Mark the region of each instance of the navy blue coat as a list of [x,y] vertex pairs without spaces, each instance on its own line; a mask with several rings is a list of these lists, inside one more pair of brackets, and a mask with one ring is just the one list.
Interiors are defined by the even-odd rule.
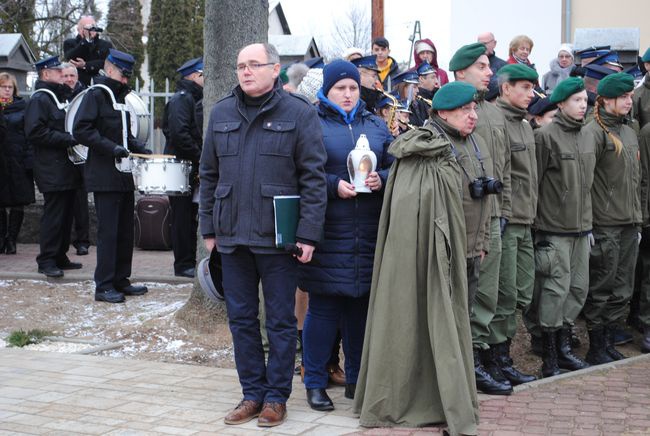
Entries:
[[20,97],[15,97],[13,103],[4,108],[4,113],[7,125],[7,132],[6,141],[2,152],[6,161],[6,170],[1,176],[9,188],[0,195],[0,206],[18,206],[25,205],[35,202],[35,197],[33,175],[33,151],[26,139],[24,128],[24,120],[26,101]]
[[[300,264],[300,288],[309,292],[334,296],[361,297],[370,291],[378,224],[382,207],[383,196],[389,168],[394,158],[386,152],[393,139],[383,120],[365,110],[365,104],[361,101],[360,106],[351,124],[346,124],[341,115],[322,102],[318,106],[325,147],[328,156],[325,168],[327,176],[328,196],[323,239],[316,249],[311,262],[307,264]],[[338,185],[340,180],[349,181],[347,166],[347,156],[355,146],[357,140],[362,133],[367,136],[371,148],[377,157],[377,169],[382,181],[382,190],[370,193],[360,193],[352,199],[342,199],[338,197]]]

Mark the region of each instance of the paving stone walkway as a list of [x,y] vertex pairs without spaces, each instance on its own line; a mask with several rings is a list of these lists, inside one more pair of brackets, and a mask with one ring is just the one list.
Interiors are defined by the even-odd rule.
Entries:
[[[307,405],[299,378],[295,378],[293,395],[288,405],[288,420],[281,426],[265,430],[259,429],[254,421],[238,426],[224,426],[223,417],[241,398],[235,370],[199,366],[8,349],[1,349],[0,354],[0,434],[37,434],[60,435],[83,434],[135,435],[144,434],[205,435],[249,434],[322,435],[361,434],[366,435],[422,435],[442,432],[439,428],[409,429],[361,429],[351,410],[352,401],[343,397],[343,387],[329,390],[337,409],[329,413],[312,411]],[[640,356],[605,368],[587,370],[576,376],[541,381],[520,389],[510,397],[481,396],[481,435],[507,436],[514,435],[650,435],[650,356]]]

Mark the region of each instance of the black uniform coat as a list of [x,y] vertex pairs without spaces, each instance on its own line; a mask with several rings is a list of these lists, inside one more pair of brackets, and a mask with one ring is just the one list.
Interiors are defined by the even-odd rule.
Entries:
[[[419,127],[423,126],[425,122],[429,119],[431,110],[431,105],[424,101],[420,99],[416,98],[411,103],[410,107],[411,113],[409,122],[413,125]],[[432,100],[435,93],[435,91],[430,91],[419,87],[419,91],[418,95],[428,100]]]
[[86,63],[85,68],[78,68],[79,79],[84,85],[89,86],[92,78],[98,74],[99,70],[103,68],[105,60],[109,54],[109,50],[114,47],[109,41],[103,40],[98,37],[94,38],[90,43],[79,35],[77,37],[68,39],[64,41],[64,57],[68,60],[79,58],[83,59]]
[[35,202],[33,174],[33,152],[26,139],[24,129],[24,119],[26,104],[26,100],[20,97],[15,97],[13,103],[5,107],[4,112],[7,125],[7,134],[2,153],[7,164],[0,176],[4,179],[3,183],[9,188],[3,193],[0,193],[0,205],[7,206],[20,206]]
[[[25,112],[25,132],[27,139],[34,151],[34,174],[38,188],[42,192],[53,192],[76,189],[81,186],[81,179],[73,164],[68,157],[67,148],[77,144],[77,142],[71,135],[65,131],[65,111],[58,108],[51,96],[43,91],[34,94],[28,103]],[[61,103],[69,97],[70,88],[65,85],[46,82],[38,80],[35,86],[36,90],[44,88],[53,92]]]
[[[87,192],[125,192],[134,190],[133,174],[117,171],[112,151],[118,146],[122,146],[122,124],[121,113],[113,108],[113,104],[109,95],[103,88],[92,88],[85,95],[76,114],[73,126],[73,135],[80,143],[89,147],[84,176]],[[125,97],[131,90],[128,86],[107,77],[97,77],[95,82],[108,86],[113,92],[117,103],[124,103]],[[131,152],[142,152],[144,148],[131,134],[129,128],[128,141],[128,147]],[[127,126],[129,126],[129,118],[127,112]]]

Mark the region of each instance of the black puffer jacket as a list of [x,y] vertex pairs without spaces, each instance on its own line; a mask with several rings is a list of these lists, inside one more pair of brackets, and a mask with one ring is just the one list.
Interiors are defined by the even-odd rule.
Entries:
[[[59,109],[51,96],[45,92],[39,92],[34,94],[28,103],[25,112],[25,135],[34,151],[34,174],[38,188],[42,192],[54,192],[75,189],[81,186],[81,179],[68,157],[67,149],[77,143],[73,137],[65,131],[65,109]],[[41,89],[46,89],[54,93],[60,102],[66,101],[70,94],[70,89],[65,85],[46,82],[38,80],[35,86],[36,90]]]
[[1,195],[0,204],[4,206],[17,206],[29,204],[35,201],[33,174],[33,152],[26,139],[24,129],[24,120],[26,101],[20,97],[15,97],[13,103],[5,107],[4,112],[7,125],[7,133],[5,143],[2,151],[6,164],[5,170],[1,176],[8,189]]
[[[113,104],[111,98],[106,90],[99,88],[92,88],[85,95],[76,114],[73,126],[73,135],[80,143],[89,147],[84,175],[87,192],[108,191],[121,192],[134,191],[134,183],[132,174],[118,171],[115,166],[113,151],[117,146],[122,146],[122,124],[121,113],[113,108]],[[113,92],[117,103],[124,103],[126,95],[131,91],[128,86],[107,77],[96,77],[96,83],[108,86]],[[145,151],[144,145],[139,143],[131,134],[129,128],[128,139],[128,149],[132,152],[141,153]],[[127,126],[130,125],[127,111]]]
[[78,69],[79,79],[85,86],[89,86],[92,78],[96,76],[103,67],[105,60],[109,54],[109,50],[114,47],[110,42],[97,37],[89,42],[84,39],[79,34],[77,37],[64,40],[64,56],[66,60],[81,58],[86,62],[85,67]]

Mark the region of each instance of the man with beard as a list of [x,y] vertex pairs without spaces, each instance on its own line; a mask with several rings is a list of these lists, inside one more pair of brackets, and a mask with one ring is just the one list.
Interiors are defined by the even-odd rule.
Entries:
[[382,96],[381,92],[377,90],[382,88],[378,73],[379,69],[377,65],[376,56],[365,56],[367,57],[358,58],[351,61],[359,70],[361,80],[360,97],[366,105],[366,109],[372,113],[376,113],[376,105]]
[[[94,87],[84,95],[73,124],[73,135],[82,144],[88,146],[88,156],[85,166],[85,183],[89,192],[93,192],[97,216],[97,264],[94,275],[95,285],[95,300],[111,303],[120,303],[125,301],[125,295],[144,295],[147,291],[146,286],[133,286],[130,282],[134,237],[134,181],[131,173],[119,171],[116,166],[116,159],[128,158],[130,152],[150,154],[143,144],[138,143],[130,132],[127,112],[126,125],[123,124],[121,111],[115,109],[114,103],[124,104],[126,95],[130,92],[127,82],[132,73],[135,60],[131,55],[112,49],[104,64],[105,77],[97,77],[96,82],[104,87]],[[122,142],[125,129],[127,137],[126,143]]]
[[[193,194],[198,188],[198,168],[202,147],[203,105],[202,107],[204,78],[203,73],[203,58],[197,58],[188,61],[177,70],[182,77],[177,84],[176,92],[166,106],[163,129],[166,138],[165,153],[175,155],[177,159],[189,160],[192,164],[192,170],[190,174],[190,182]],[[194,277],[196,260],[197,226],[198,203],[194,203],[192,194],[187,196],[169,196],[172,213],[172,225],[171,229],[172,245],[174,253],[174,271],[176,276]]]
[[38,79],[35,85],[36,90],[27,105],[25,112],[25,133],[35,152],[34,173],[37,185],[44,198],[44,206],[39,235],[40,252],[37,258],[38,272],[50,277],[62,277],[65,270],[82,268],[81,264],[70,261],[66,254],[69,248],[75,195],[75,190],[81,186],[81,178],[67,154],[67,148],[77,144],[74,138],[64,130],[65,110],[71,91],[64,83],[59,59],[55,56],[40,61],[35,64],[38,75]]

